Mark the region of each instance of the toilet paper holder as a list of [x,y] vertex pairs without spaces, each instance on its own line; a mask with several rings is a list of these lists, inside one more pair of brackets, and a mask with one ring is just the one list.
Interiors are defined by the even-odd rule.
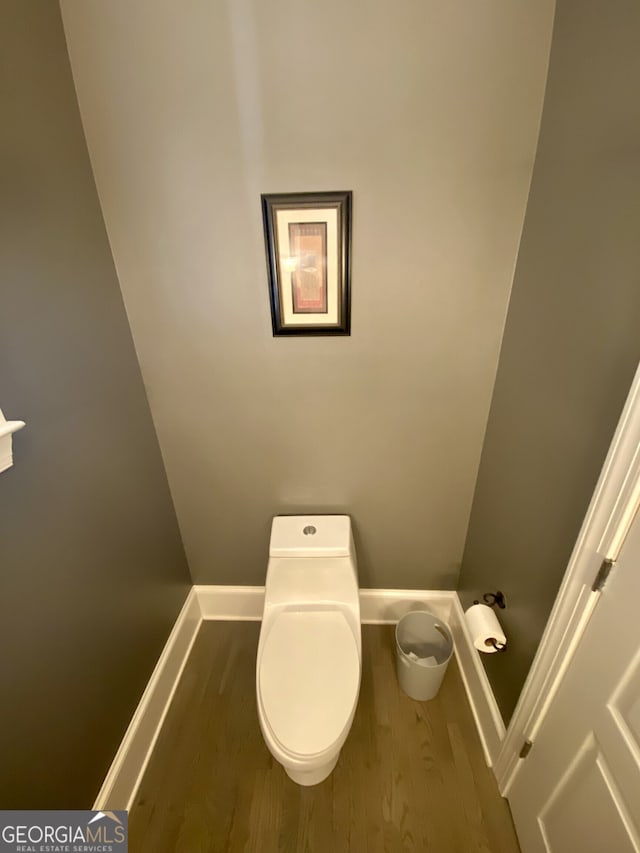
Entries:
[[[501,609],[506,609],[506,600],[504,594],[499,590],[494,593],[483,593],[483,599],[486,604],[491,607],[497,607]],[[486,642],[491,645],[498,652],[502,652],[506,651],[506,645],[499,644],[495,638],[489,638]],[[474,600],[473,604],[479,604],[480,600]]]
[[[506,609],[506,599],[503,593],[499,590],[494,593],[484,593],[483,599],[486,604],[491,607],[497,606],[501,609]],[[480,600],[474,600],[473,604],[479,604]]]

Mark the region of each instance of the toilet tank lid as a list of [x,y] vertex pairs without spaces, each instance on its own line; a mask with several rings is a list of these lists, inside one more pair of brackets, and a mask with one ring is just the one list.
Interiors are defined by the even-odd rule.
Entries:
[[345,515],[320,515],[318,516],[275,516],[272,523],[269,555],[279,557],[344,557],[352,554],[350,517]]

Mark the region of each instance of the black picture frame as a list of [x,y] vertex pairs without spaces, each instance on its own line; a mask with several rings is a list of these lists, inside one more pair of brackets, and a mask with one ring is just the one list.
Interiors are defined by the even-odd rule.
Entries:
[[273,336],[350,335],[350,289],[352,191],[265,194],[261,195]]

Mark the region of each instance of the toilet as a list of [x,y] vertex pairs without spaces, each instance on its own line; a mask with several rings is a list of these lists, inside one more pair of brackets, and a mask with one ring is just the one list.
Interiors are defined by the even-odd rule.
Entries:
[[295,783],[306,786],[318,784],[331,775],[350,729],[356,709],[361,675],[361,633],[356,558],[349,516],[327,515],[323,516],[278,516],[273,518],[265,590],[265,601],[257,655],[256,686],[259,723],[267,748]]

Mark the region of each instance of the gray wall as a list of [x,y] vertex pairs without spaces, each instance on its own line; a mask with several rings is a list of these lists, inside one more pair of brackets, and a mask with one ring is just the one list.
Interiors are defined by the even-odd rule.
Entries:
[[[442,3],[438,0],[381,0],[366,6],[335,1],[253,0],[111,3],[100,0],[62,0],[64,22],[85,131],[106,222],[194,579],[201,583],[264,583],[270,519],[277,512],[348,512],[354,517],[362,586],[452,588],[457,579],[535,151],[550,38],[553,2]],[[354,192],[352,337],[333,339],[273,339],[271,330],[259,193],[335,189]]]
[[476,594],[502,588],[510,606],[499,613],[509,636],[509,653],[482,657],[504,716],[510,717],[540,639],[598,477],[640,355],[640,101],[637,94],[640,81],[640,5],[630,0],[618,0],[604,5],[596,0],[560,0],[557,6],[549,74],[536,163],[462,567],[460,590],[465,606]]
[[15,466],[0,475],[0,808],[90,808],[187,592],[190,578],[100,211],[76,103],[58,5],[52,0],[3,0],[0,11],[0,252],[3,261],[0,314],[0,405],[8,417],[25,419],[28,427],[14,438]]

